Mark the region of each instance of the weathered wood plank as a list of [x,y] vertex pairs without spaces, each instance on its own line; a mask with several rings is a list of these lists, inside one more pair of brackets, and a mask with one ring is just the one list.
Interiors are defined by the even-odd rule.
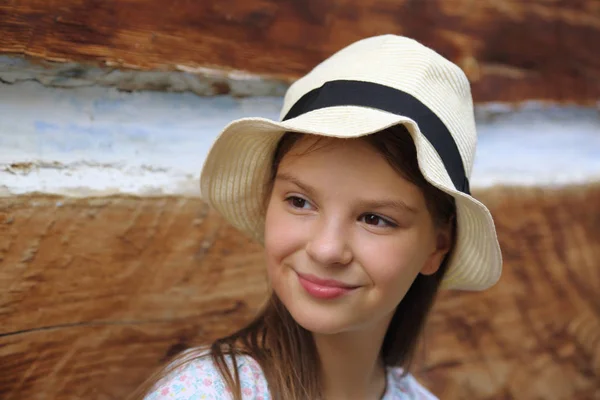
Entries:
[[147,378],[152,370],[178,352],[201,340],[208,341],[225,334],[234,326],[240,325],[250,317],[251,309],[243,302],[225,302],[219,307],[214,304],[210,306],[211,311],[182,319],[135,321],[107,321],[100,323],[93,322],[38,330],[0,337],[0,397],[4,400],[37,399],[76,399],[105,400],[124,399],[138,383]]
[[[495,287],[483,293],[446,292],[437,303],[429,327],[429,353],[425,364],[431,384],[439,389],[440,398],[457,399],[535,399],[595,399],[600,397],[600,276],[600,187],[586,189],[582,187],[555,191],[540,189],[502,189],[481,193],[481,197],[495,215],[505,263],[503,277]],[[447,382],[443,387],[437,385],[443,380]]]
[[249,318],[264,297],[265,281],[260,262],[262,255],[258,246],[234,231],[197,199],[120,197],[72,200],[74,199],[34,195],[0,199],[0,372],[0,398],[5,399],[111,399],[122,398],[168,355],[187,346],[222,335]]
[[[102,198],[77,200],[35,196],[19,197],[0,199],[1,265],[7,267],[0,269],[0,286],[9,289],[0,291],[0,317],[3,322],[0,334],[92,321],[157,320],[195,316],[207,303],[214,304],[229,298],[243,298],[264,288],[264,275],[260,270],[260,247],[236,233],[197,199]],[[185,306],[190,299],[194,299],[194,308]]]
[[[265,284],[260,247],[235,232],[198,199],[117,197],[89,199],[74,199],[33,195],[0,199],[0,378],[0,398],[103,399],[122,398],[171,353],[220,335],[246,322],[263,299]],[[551,190],[506,188],[479,191],[478,196],[489,205],[495,216],[506,263],[502,281],[491,290],[480,293],[446,292],[440,297],[428,328],[428,347],[419,376],[440,398],[465,399],[543,398],[548,399],[598,398],[600,394],[600,279],[600,187],[596,185]]]
[[[167,5],[158,0],[118,0],[94,1],[72,0],[19,0],[0,3],[0,53],[20,54],[43,60],[84,62],[122,68],[195,71],[211,74],[206,68],[245,71],[256,75],[288,81],[297,77],[338,49],[360,38],[383,33],[398,33],[413,37],[434,48],[460,65],[473,83],[474,97],[477,102],[539,100],[594,104],[600,96],[600,57],[597,46],[600,35],[600,4],[595,0],[451,0],[374,0],[362,1],[336,0],[326,1],[232,0],[213,2],[174,0]],[[76,78],[84,69],[67,69],[65,79]]]

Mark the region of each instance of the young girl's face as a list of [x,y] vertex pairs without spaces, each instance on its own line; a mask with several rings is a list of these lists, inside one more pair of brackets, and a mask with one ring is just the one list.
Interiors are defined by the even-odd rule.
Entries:
[[450,245],[449,232],[436,229],[421,190],[398,174],[381,155],[362,139],[323,139],[315,146],[315,138],[306,135],[282,159],[277,172],[267,210],[265,226],[265,249],[270,282],[275,292],[297,322],[306,329],[315,333],[329,334],[387,326],[394,311],[419,273],[431,274],[437,271]]

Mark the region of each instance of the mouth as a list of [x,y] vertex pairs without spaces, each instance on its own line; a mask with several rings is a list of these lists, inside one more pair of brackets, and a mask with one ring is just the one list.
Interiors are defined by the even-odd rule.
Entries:
[[348,284],[340,281],[328,279],[322,279],[310,274],[303,274],[296,272],[299,282],[308,294],[319,299],[332,299],[340,297],[349,293],[357,289],[359,286]]

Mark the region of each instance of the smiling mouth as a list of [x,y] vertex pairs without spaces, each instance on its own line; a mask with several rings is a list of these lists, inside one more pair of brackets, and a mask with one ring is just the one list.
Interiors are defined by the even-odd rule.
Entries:
[[299,281],[301,285],[309,295],[321,299],[334,299],[347,294],[358,288],[360,286],[350,285],[336,280],[322,279],[309,274],[303,274],[296,272]]

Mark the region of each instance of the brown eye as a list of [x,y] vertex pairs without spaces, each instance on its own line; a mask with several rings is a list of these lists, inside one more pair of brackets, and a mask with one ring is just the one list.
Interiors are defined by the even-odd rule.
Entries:
[[381,227],[397,227],[397,224],[387,219],[382,217],[375,214],[364,214],[361,218],[364,222],[365,223],[372,226]]
[[381,220],[382,220],[379,216],[372,214],[368,214],[364,217],[365,223],[366,223],[370,225],[378,225]]
[[304,199],[296,196],[291,196],[286,199],[286,200],[292,207],[300,209],[304,209],[308,206],[310,206],[307,200]]
[[305,200],[297,197],[296,197],[292,199],[292,204],[293,206],[298,208],[302,208],[305,206],[306,202]]

